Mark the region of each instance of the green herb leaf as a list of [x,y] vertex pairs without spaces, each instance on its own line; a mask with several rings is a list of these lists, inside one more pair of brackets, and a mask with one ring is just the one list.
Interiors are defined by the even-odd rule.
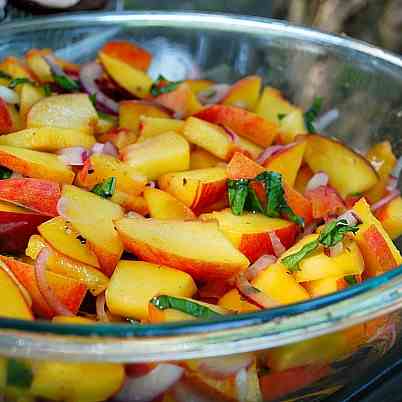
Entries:
[[13,78],[10,75],[2,71],[0,71],[0,78],[5,79],[11,80]]
[[326,247],[333,247],[338,243],[343,240],[345,234],[348,232],[356,233],[359,229],[357,225],[349,225],[345,219],[340,219],[342,220],[337,220],[330,222],[325,226],[318,239],[319,243]]
[[277,117],[279,121],[281,121],[288,115],[284,113],[280,113],[276,115],[278,116]]
[[52,95],[52,91],[50,86],[49,84],[45,84],[44,86],[43,84],[43,88],[42,86],[45,96],[47,97]]
[[100,119],[101,118],[105,120],[112,121],[114,121],[112,122],[116,121],[116,118],[114,116],[107,113],[101,112],[102,111],[97,111],[97,113]]
[[28,83],[35,86],[36,84],[35,82],[27,78],[16,78],[11,80],[8,86],[10,89],[14,89],[15,88],[19,85],[26,84],[24,83]]
[[56,83],[63,89],[68,92],[75,92],[80,90],[80,87],[77,81],[74,80],[65,75],[61,75],[53,74],[53,77]]
[[90,191],[95,194],[96,194],[101,197],[105,198],[109,198],[112,197],[115,191],[116,183],[116,177],[109,177],[109,178],[105,180],[105,181],[94,186],[94,188]]
[[350,286],[356,285],[358,283],[355,276],[353,275],[349,275],[344,277],[345,280],[348,284]]
[[151,303],[160,310],[171,309],[177,310],[195,317],[204,319],[208,319],[221,317],[222,315],[205,306],[194,301],[188,300],[166,295],[161,295],[151,299],[150,303]]
[[152,85],[150,91],[151,95],[155,97],[160,95],[174,91],[183,81],[170,81],[166,79],[163,75],[159,75],[157,79]]
[[11,358],[7,362],[7,367],[6,382],[7,386],[11,386],[19,388],[29,389],[31,387],[33,380],[33,373],[31,368],[26,362]]
[[3,166],[0,166],[0,180],[7,179],[9,179],[11,176],[13,172],[13,171]]
[[89,99],[93,105],[95,108],[96,106],[96,101],[97,103],[96,99],[97,97],[96,93],[92,93],[94,94],[89,95]]
[[248,186],[248,194],[246,200],[245,209],[249,211],[254,212],[262,213],[265,211],[264,210],[258,197],[255,191],[252,187]]
[[249,180],[245,179],[241,179],[237,180],[228,179],[227,184],[228,188],[229,204],[234,215],[242,215],[246,202],[247,197],[249,192]]
[[322,107],[322,105],[323,99],[320,97],[316,97],[313,102],[313,103],[309,109],[304,113],[304,118],[306,126],[307,129],[309,133],[315,133],[316,131],[314,124],[315,121],[319,114]]
[[318,240],[313,240],[315,241],[310,242],[303,246],[301,250],[282,259],[281,262],[288,268],[290,272],[294,272],[298,270],[299,270],[299,264],[304,258],[308,256],[312,253],[318,248],[319,244]]

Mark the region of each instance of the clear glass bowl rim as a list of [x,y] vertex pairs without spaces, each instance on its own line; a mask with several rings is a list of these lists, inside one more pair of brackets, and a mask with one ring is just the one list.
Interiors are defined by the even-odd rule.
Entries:
[[[59,358],[76,360],[141,361],[156,361],[220,355],[256,350],[285,344],[336,331],[398,309],[402,307],[402,266],[390,272],[334,294],[304,302],[254,313],[228,316],[219,320],[155,325],[110,324],[82,325],[53,324],[45,321],[26,321],[0,318],[0,354],[30,356],[41,358]],[[35,19],[30,21],[13,22],[0,25],[0,36],[46,29],[73,29],[84,24],[88,26],[102,26],[122,24],[146,28],[151,26],[187,29],[193,28],[229,32],[241,32],[249,34],[278,36],[302,39],[306,42],[347,49],[375,58],[380,63],[390,64],[399,68],[402,75],[402,58],[389,52],[363,42],[271,19],[217,14],[155,11],[151,12],[126,12],[113,14],[99,13],[85,13]]]

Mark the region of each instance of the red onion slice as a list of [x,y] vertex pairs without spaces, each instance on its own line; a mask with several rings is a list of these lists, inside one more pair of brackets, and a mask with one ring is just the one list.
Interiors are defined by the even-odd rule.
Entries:
[[19,97],[19,95],[13,90],[5,86],[0,85],[0,98],[2,98],[6,103],[11,104],[18,104],[20,100]]
[[351,226],[361,223],[361,219],[360,218],[354,211],[350,210],[348,210],[337,218],[338,222],[340,220],[346,220],[348,225],[352,225]]
[[110,322],[110,321],[105,309],[105,301],[106,303],[105,296],[105,292],[103,292],[97,296],[96,301],[96,312],[98,320],[102,322]]
[[96,82],[96,80],[102,77],[103,73],[103,69],[101,65],[95,61],[93,61],[83,65],[80,70],[80,76],[79,74],[80,81],[85,91],[90,95],[96,95],[96,102],[104,107],[114,114],[118,114],[119,107],[118,103],[104,93],[100,88]]
[[395,189],[389,193],[384,197],[375,203],[371,205],[371,210],[374,212],[388,204],[396,198],[400,196],[400,191],[396,189]]
[[226,84],[216,84],[211,86],[205,90],[198,93],[197,97],[200,102],[204,105],[213,104],[221,102],[228,92],[230,88],[230,85]]
[[340,242],[333,246],[329,248],[329,251],[330,257],[336,257],[343,253],[343,249],[344,251],[343,243],[341,240]]
[[39,290],[43,297],[46,301],[50,307],[57,315],[68,316],[74,316],[74,314],[58,299],[53,290],[49,285],[47,281],[46,274],[46,264],[51,252],[48,247],[44,247],[39,253],[36,259],[35,264],[35,274]]
[[391,192],[397,188],[398,183],[402,170],[402,156],[397,160],[396,164],[389,177],[388,183],[386,189],[387,191]]
[[161,395],[174,385],[182,377],[184,370],[182,367],[172,364],[162,363],[159,364],[151,371],[144,376],[128,378],[122,389],[114,398],[114,400],[124,402],[130,401],[131,402],[149,402]]
[[260,164],[264,164],[266,160],[267,160],[276,153],[282,150],[285,147],[282,145],[272,145],[274,146],[270,146],[263,151],[256,160],[256,162]]
[[154,181],[150,181],[147,185],[147,187],[152,188],[156,188],[156,182]]
[[88,150],[82,147],[76,146],[78,147],[72,147],[64,148],[58,151],[57,153],[64,164],[72,166],[82,166],[88,158],[89,154]]
[[235,375],[241,370],[247,368],[252,364],[254,359],[253,354],[249,353],[245,353],[229,356],[223,356],[207,358],[198,360],[198,369],[206,375],[215,379],[221,380]]
[[327,174],[323,172],[316,172],[312,177],[307,183],[305,191],[310,191],[322,186],[327,186],[329,181],[329,178]]
[[222,125],[221,127],[222,127],[228,136],[231,142],[238,145],[239,143],[239,137],[233,130],[226,126]]
[[278,259],[286,250],[286,249],[279,238],[275,232],[276,231],[267,232],[270,239],[274,254]]
[[90,154],[103,154],[118,157],[118,151],[116,147],[112,142],[109,141],[105,143],[95,143],[92,147],[90,151]]
[[259,307],[264,309],[268,309],[279,305],[275,301],[265,294],[256,288],[247,280],[246,275],[243,273],[236,277],[236,286],[239,292],[247,299],[251,302]]
[[14,274],[13,272],[4,261],[0,260],[0,269],[2,269],[12,280],[18,288],[20,291],[25,301],[29,308],[31,308],[32,304],[32,299],[30,294],[17,278]]
[[251,281],[252,280],[261,272],[266,269],[277,261],[276,257],[272,255],[264,255],[259,258],[251,265],[250,265],[245,273],[247,280]]

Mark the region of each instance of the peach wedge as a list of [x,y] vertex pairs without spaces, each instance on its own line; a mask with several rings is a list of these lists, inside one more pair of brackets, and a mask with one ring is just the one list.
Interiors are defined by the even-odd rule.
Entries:
[[116,227],[122,239],[126,249],[132,252],[142,260],[165,265],[187,272],[195,279],[204,280],[217,278],[226,279],[247,268],[249,260],[231,244],[219,230],[216,223],[173,221],[150,220],[130,218],[124,218],[116,222]]
[[227,93],[220,103],[224,104],[224,105],[240,107],[249,110],[254,111],[256,105],[260,94],[261,86],[261,77],[254,75],[252,76],[248,76],[241,79],[232,85]]

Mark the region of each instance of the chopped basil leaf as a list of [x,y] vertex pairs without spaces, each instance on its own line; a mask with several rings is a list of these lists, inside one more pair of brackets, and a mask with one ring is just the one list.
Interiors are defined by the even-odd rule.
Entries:
[[11,80],[13,78],[10,75],[0,70],[0,78]]
[[150,303],[151,303],[160,310],[171,309],[177,310],[195,317],[205,319],[217,318],[222,315],[205,306],[194,301],[188,300],[166,295],[161,295],[151,299]]
[[33,373],[31,368],[28,364],[23,361],[11,358],[7,360],[7,365],[6,382],[7,386],[12,386],[14,387],[27,389],[31,387],[33,380]]
[[47,97],[52,95],[52,91],[50,86],[49,84],[45,84],[44,86],[43,84],[43,88],[42,86],[45,96]]
[[160,95],[174,91],[183,81],[170,81],[166,79],[163,75],[159,75],[157,79],[152,85],[150,91],[151,95],[155,97]]
[[320,112],[322,105],[322,101],[324,100],[320,97],[316,97],[313,102],[313,103],[309,109],[304,113],[304,118],[306,126],[307,129],[309,133],[315,133],[316,131],[314,124],[314,123]]
[[277,117],[279,121],[282,121],[287,115],[288,114],[280,113],[276,115],[278,116]]
[[281,262],[288,268],[290,272],[294,272],[299,270],[299,264],[304,258],[308,256],[318,248],[319,244],[318,240],[317,240],[310,242],[303,246],[301,250],[282,259]]
[[105,180],[105,181],[94,186],[94,188],[90,191],[93,193],[101,197],[105,198],[109,198],[113,196],[115,190],[116,184],[116,177],[109,177],[109,178]]
[[242,215],[246,202],[247,197],[249,192],[249,180],[245,179],[234,180],[228,179],[227,184],[228,184],[228,188],[229,204],[234,215]]
[[348,284],[350,286],[356,285],[358,283],[356,277],[353,275],[349,275],[344,277],[345,280]]
[[94,94],[89,95],[89,99],[93,105],[95,108],[96,106],[96,101],[97,103],[96,99],[97,97],[96,93],[92,93]]
[[22,85],[23,84],[28,83],[35,86],[37,84],[31,80],[27,78],[16,78],[11,80],[8,86],[11,89],[15,89],[18,85]]
[[13,172],[13,171],[3,166],[0,166],[0,180],[7,179],[9,179],[11,176]]
[[68,92],[72,92],[79,91],[80,89],[78,82],[72,79],[65,75],[61,75],[53,74],[53,77],[55,81],[60,87]]
[[245,209],[250,211],[252,212],[256,212],[263,213],[264,211],[260,201],[254,189],[250,186],[249,185],[248,191],[248,195],[246,199]]

